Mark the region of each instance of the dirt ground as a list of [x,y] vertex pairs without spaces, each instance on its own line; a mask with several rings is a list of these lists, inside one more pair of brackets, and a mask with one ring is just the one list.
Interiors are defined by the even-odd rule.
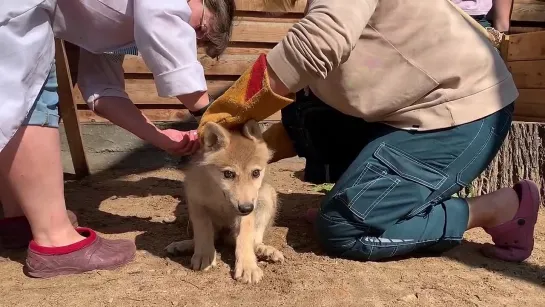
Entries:
[[316,207],[322,195],[314,186],[298,180],[303,166],[301,161],[294,160],[272,164],[269,179],[277,189],[282,202],[280,214],[275,227],[264,240],[280,249],[288,260],[283,264],[260,264],[264,269],[264,278],[260,284],[253,286],[239,284],[231,278],[230,269],[233,264],[233,251],[220,248],[221,260],[218,268],[206,273],[194,272],[187,268],[191,257],[168,258],[163,248],[173,241],[187,238],[187,213],[183,198],[183,172],[175,169],[104,171],[81,181],[66,181],[66,194],[69,208],[76,212],[82,225],[89,226],[110,238],[126,238],[135,240],[138,250],[136,261],[117,271],[103,271],[44,280],[29,279],[22,273],[25,252],[0,252],[0,267],[1,276],[0,306],[255,306],[545,306],[545,216],[541,214],[538,224],[537,239],[533,256],[523,264],[510,264],[485,258],[478,253],[479,245],[489,240],[484,231],[470,231],[466,243],[442,256],[377,263],[363,263],[324,257],[315,242],[311,226],[299,217],[307,208]]

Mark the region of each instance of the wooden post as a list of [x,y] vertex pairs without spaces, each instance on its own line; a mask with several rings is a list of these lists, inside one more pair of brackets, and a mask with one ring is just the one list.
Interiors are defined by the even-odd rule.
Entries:
[[504,35],[500,44],[500,49],[499,47],[500,54],[503,60],[507,63],[508,58],[509,46],[510,40],[510,36],[508,35]]
[[59,107],[60,114],[63,121],[76,177],[79,178],[89,175],[90,173],[84,148],[81,133],[74,96],[71,76],[65,49],[64,42],[59,39],[55,39],[56,49],[56,64],[58,83]]

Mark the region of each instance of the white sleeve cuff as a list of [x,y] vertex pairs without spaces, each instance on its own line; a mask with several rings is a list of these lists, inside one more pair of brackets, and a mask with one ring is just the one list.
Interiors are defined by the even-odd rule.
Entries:
[[155,79],[158,95],[162,97],[171,97],[198,92],[207,91],[207,86],[203,68],[199,61],[179,69],[158,75]]

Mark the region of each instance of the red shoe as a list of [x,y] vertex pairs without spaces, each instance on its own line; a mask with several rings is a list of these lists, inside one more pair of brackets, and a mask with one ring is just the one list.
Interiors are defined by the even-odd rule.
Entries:
[[518,211],[513,219],[501,225],[483,229],[490,234],[495,245],[487,245],[482,248],[482,253],[486,256],[512,262],[521,262],[527,259],[531,255],[534,245],[534,230],[537,220],[540,203],[539,187],[530,180],[523,180],[513,187],[519,196],[520,202]]
[[[30,226],[26,217],[24,216],[15,217],[0,219],[0,247],[7,249],[20,249],[27,248],[29,243],[32,239],[32,234]],[[78,226],[78,221],[76,215],[71,211],[67,209],[67,214],[70,221],[73,226],[76,227]]]
[[49,278],[61,275],[77,274],[95,270],[114,270],[130,262],[135,259],[136,248],[134,242],[127,240],[110,240],[99,237],[94,231],[88,228],[77,228],[77,231],[86,238],[81,241],[67,246],[59,247],[42,247],[31,241],[29,245],[25,268],[27,275],[38,278]]

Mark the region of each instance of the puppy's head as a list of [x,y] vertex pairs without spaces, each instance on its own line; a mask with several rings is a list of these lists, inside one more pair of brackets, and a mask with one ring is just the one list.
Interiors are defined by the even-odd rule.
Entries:
[[210,189],[221,189],[227,202],[237,215],[248,215],[253,211],[257,203],[259,190],[262,184],[263,178],[267,164],[271,157],[271,153],[263,139],[260,127],[256,121],[250,120],[239,130],[228,130],[217,124],[210,122],[203,127],[202,142],[203,159],[200,164],[213,180]]

